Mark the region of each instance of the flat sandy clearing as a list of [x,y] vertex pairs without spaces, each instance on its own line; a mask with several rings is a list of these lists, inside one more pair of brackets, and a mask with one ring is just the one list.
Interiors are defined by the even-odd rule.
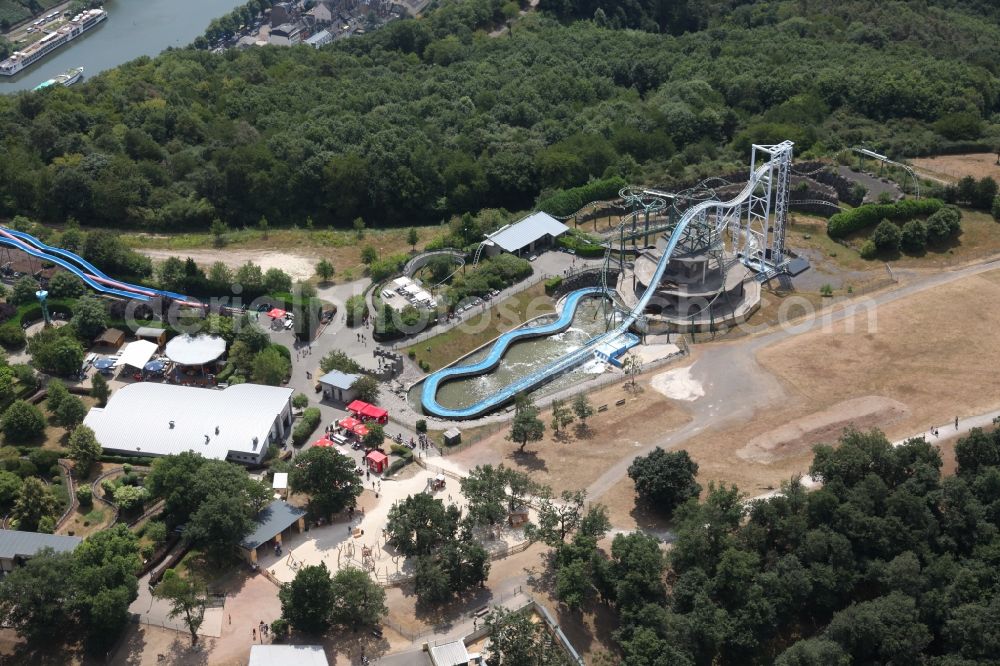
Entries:
[[[737,426],[698,435],[684,445],[699,464],[702,485],[711,480],[735,483],[748,495],[756,495],[799,473],[806,473],[812,457],[811,447],[824,439],[832,443],[838,433],[823,429],[823,421],[869,427],[877,425],[870,419],[872,401],[879,401],[889,421],[877,423],[892,441],[952,421],[957,417],[988,412],[1000,405],[1000,376],[995,370],[1000,359],[1000,338],[994,334],[1000,324],[1000,311],[990,305],[1000,300],[1000,271],[993,271],[950,283],[880,307],[875,328],[869,333],[863,308],[855,318],[834,325],[829,331],[817,330],[768,347],[757,356],[760,365],[783,381],[788,400]],[[757,444],[778,439],[782,445],[763,460],[745,461],[737,453]],[[784,429],[805,422],[813,424],[796,439]],[[815,437],[817,430],[827,437]]]
[[949,155],[915,159],[911,162],[917,170],[937,179],[949,182],[956,181],[965,176],[972,176],[978,180],[989,175],[1000,181],[1000,168],[997,164],[997,153],[975,153],[960,155]]
[[162,261],[172,256],[180,257],[182,259],[191,258],[202,268],[206,270],[216,261],[220,261],[229,267],[234,269],[245,264],[249,261],[259,265],[265,273],[269,268],[278,268],[289,274],[293,280],[307,280],[315,274],[315,259],[296,254],[264,250],[243,250],[231,248],[224,248],[217,250],[170,250],[140,249],[136,251],[158,262]]
[[[588,396],[593,407],[608,405],[608,409],[588,419],[588,431],[578,433],[574,424],[570,425],[566,434],[555,439],[551,424],[551,410],[544,410],[540,417],[547,426],[543,441],[527,444],[526,454],[516,453],[519,445],[505,439],[510,428],[504,428],[473,446],[448,458],[467,470],[482,463],[500,464],[525,471],[536,481],[550,486],[555,491],[585,489],[614,463],[650,442],[658,439],[690,419],[678,403],[667,398],[649,387],[649,379],[638,378],[635,391],[626,390],[624,377],[621,382],[601,389]],[[625,406],[615,406],[620,399],[625,399]]]

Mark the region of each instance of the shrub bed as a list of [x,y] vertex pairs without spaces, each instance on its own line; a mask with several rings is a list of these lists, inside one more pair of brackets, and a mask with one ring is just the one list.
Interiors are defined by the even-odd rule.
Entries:
[[304,410],[299,422],[293,430],[292,439],[293,445],[300,446],[306,442],[318,426],[321,420],[321,413],[319,408],[312,407]]
[[396,444],[392,444],[390,448],[392,453],[407,461],[412,460],[413,456],[413,451],[407,446]]
[[888,219],[894,222],[904,222],[919,217],[929,216],[942,208],[944,204],[941,200],[929,198],[917,201],[908,199],[891,204],[873,204],[863,206],[834,215],[829,219],[827,226],[828,235],[832,238],[842,238],[854,232],[876,225],[884,219]]
[[594,239],[587,234],[576,230],[569,230],[571,231],[559,237],[557,243],[563,248],[572,250],[577,255],[583,257],[599,257],[605,255],[605,248]]

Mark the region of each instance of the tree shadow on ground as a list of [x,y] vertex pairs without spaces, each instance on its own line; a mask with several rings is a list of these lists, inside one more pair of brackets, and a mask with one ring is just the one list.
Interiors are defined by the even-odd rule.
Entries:
[[[448,631],[457,624],[465,620],[466,616],[487,605],[494,599],[494,593],[487,587],[476,587],[463,594],[441,604],[422,604],[418,602],[415,606],[415,616],[418,620],[434,627],[436,631]],[[399,587],[405,596],[415,596],[415,586],[411,583]]]
[[575,426],[574,425],[575,436],[580,439],[590,439],[594,434],[594,432],[586,422],[577,422]]
[[178,634],[178,636],[170,645],[164,659],[165,663],[170,664],[182,664],[185,666],[197,666],[209,663],[209,654],[211,645],[204,644],[204,640],[200,639],[196,645],[192,645],[190,639],[189,635]]
[[373,633],[373,627],[365,626],[354,630],[349,627],[333,627],[324,636],[319,636],[293,631],[288,639],[280,642],[286,645],[315,645],[319,642],[326,651],[331,663],[338,663],[337,655],[342,654],[348,658],[348,662],[352,664],[360,662],[362,655],[378,658],[387,654],[390,649],[390,643],[385,638],[381,638]]
[[548,470],[545,460],[538,456],[538,451],[525,451],[515,450],[507,455],[506,459],[511,461],[516,465],[530,472],[543,472]]
[[553,432],[552,437],[553,440],[559,443],[569,443],[572,439],[566,427],[561,429]]
[[0,666],[22,666],[28,664],[42,666],[62,666],[67,663],[82,661],[84,663],[104,663],[93,660],[88,660],[80,644],[68,644],[58,641],[54,641],[43,645],[26,643],[22,641],[16,645],[11,653],[0,655]]
[[636,497],[634,508],[629,513],[635,521],[639,530],[657,537],[664,540],[667,533],[673,529],[672,521],[661,513],[656,510],[648,503]]

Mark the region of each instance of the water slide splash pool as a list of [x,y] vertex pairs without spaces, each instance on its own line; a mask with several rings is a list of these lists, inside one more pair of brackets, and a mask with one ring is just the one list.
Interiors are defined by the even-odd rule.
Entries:
[[[495,368],[513,344],[534,338],[559,336],[570,327],[582,300],[586,298],[607,298],[609,293],[602,287],[589,287],[571,292],[566,296],[556,320],[537,326],[516,329],[499,336],[484,357],[476,362],[464,365],[453,365],[427,376],[421,387],[421,404],[424,410],[439,417],[457,419],[477,416],[496,408],[520,392],[528,390],[559,374],[551,369],[556,366],[568,371],[593,356],[596,345],[605,339],[605,335],[596,336],[557,360],[505,386],[501,390],[470,406],[461,408],[450,408],[440,404],[437,399],[439,387],[446,382],[488,373]],[[630,344],[638,344],[638,339],[630,335]]]
[[[509,345],[519,337],[525,336],[552,335],[568,327],[580,298],[600,293],[611,296],[602,286],[571,292],[558,320],[545,326],[512,331],[499,338],[485,359],[476,364],[446,368],[429,375],[424,381],[421,394],[421,405],[425,413],[441,418],[454,419],[472,419],[488,413],[513,399],[518,394],[529,391],[559,375],[593,358],[598,349],[607,347],[628,348],[640,342],[628,330],[643,314],[656,290],[651,288],[645,290],[631,310],[625,314],[618,326],[596,337],[557,360],[513,382],[494,394],[470,406],[458,409],[450,409],[439,404],[436,398],[438,388],[441,384],[454,378],[488,372],[496,365]],[[698,219],[705,219],[713,210],[718,233],[735,220],[737,225],[745,205],[751,205],[758,186],[764,186],[769,194],[775,164],[791,158],[791,142],[786,142],[774,148],[771,159],[752,170],[746,186],[734,197],[728,201],[704,200],[688,208],[674,227],[651,280],[650,285],[659,284],[674,253],[689,224]]]

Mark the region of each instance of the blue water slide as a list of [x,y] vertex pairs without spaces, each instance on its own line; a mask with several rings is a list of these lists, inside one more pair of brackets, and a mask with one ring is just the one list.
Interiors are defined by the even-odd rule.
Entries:
[[[445,368],[425,378],[421,394],[421,403],[425,412],[436,417],[454,419],[476,418],[508,402],[520,393],[528,391],[592,358],[596,349],[603,344],[628,334],[628,330],[644,312],[656,290],[652,287],[660,283],[675,250],[690,222],[711,209],[730,209],[745,203],[769,169],[771,163],[765,163],[753,173],[742,191],[727,202],[711,200],[701,202],[686,210],[674,228],[648,287],[616,328],[593,338],[579,348],[509,385],[481,401],[464,408],[452,409],[440,405],[436,399],[437,389],[443,381],[490,370],[498,363],[511,340],[504,341],[504,336],[497,340],[487,359],[472,366]],[[570,307],[569,299],[580,292],[580,297],[603,289],[593,288],[570,293],[560,320],[568,315],[570,319],[579,299]],[[506,335],[533,329],[519,329]],[[463,371],[468,368],[478,368],[475,372]],[[492,365],[486,364],[488,360],[496,358]],[[553,333],[536,333],[536,336]]]
[[74,253],[64,249],[48,245],[39,239],[27,233],[8,229],[4,229],[9,233],[37,247],[47,253],[59,256],[82,267],[86,271],[96,277],[112,281],[127,287],[152,293],[159,296],[163,296],[178,300],[191,300],[187,296],[168,291],[160,290],[140,285],[131,284],[111,277],[85,259]]
[[95,291],[107,294],[145,301],[149,300],[148,296],[106,286],[94,280],[88,276],[75,265],[62,258],[45,253],[17,238],[0,235],[0,244],[9,246],[22,251],[41,260],[58,265],[74,274]]
[[[46,260],[51,261],[66,268],[82,279],[91,287],[97,289],[94,285],[99,285],[103,283],[87,278],[87,273],[96,277],[114,282],[128,288],[150,293],[154,295],[189,302],[194,300],[184,295],[176,293],[128,283],[114,279],[80,256],[67,250],[48,245],[39,239],[27,233],[7,228],[2,228],[5,232],[17,238],[28,245],[33,245],[42,251],[43,255],[32,253],[34,257],[47,255]],[[103,285],[99,292],[123,295],[139,300],[150,300],[145,294],[136,293]],[[55,259],[59,258],[83,269],[79,270],[60,262]],[[0,243],[4,240],[0,235]],[[13,243],[4,243],[9,245]]]

